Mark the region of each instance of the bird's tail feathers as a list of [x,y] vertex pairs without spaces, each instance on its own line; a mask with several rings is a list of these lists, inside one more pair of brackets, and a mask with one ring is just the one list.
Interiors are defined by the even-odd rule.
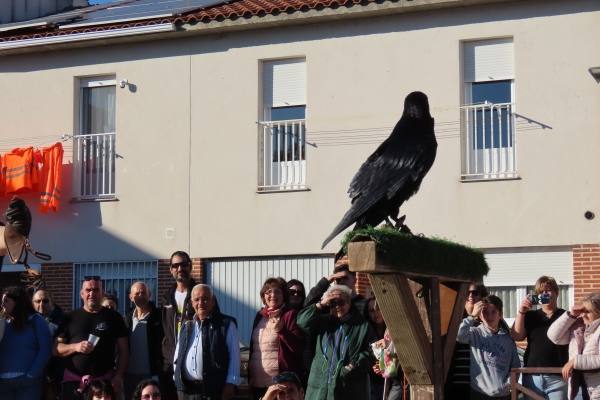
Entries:
[[334,238],[340,233],[352,224],[354,220],[350,214],[352,210],[351,208],[344,216],[342,219],[327,238],[324,241],[321,248],[322,249]]

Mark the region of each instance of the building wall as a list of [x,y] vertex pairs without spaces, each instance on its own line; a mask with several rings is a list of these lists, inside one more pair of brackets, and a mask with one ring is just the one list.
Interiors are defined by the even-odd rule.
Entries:
[[[596,185],[600,163],[595,154],[600,142],[597,132],[600,125],[600,91],[586,70],[599,62],[600,50],[591,38],[600,36],[600,5],[590,0],[510,3],[291,27],[218,34],[146,43],[8,56],[0,58],[1,153],[17,146],[50,144],[64,133],[74,133],[77,121],[77,77],[110,74],[134,84],[117,92],[117,202],[64,202],[59,214],[35,215],[32,239],[38,249],[53,254],[55,262],[161,259],[176,249],[187,249],[193,256],[210,258],[286,254],[314,254],[320,252],[320,244],[350,204],[345,194],[353,173],[389,132],[400,115],[404,96],[414,89],[428,93],[439,144],[437,160],[418,193],[403,209],[413,230],[485,248],[570,245],[577,243],[600,243],[598,220],[587,221],[582,214],[600,203],[600,188]],[[464,183],[460,181],[461,41],[508,36],[514,39],[517,112],[536,122],[522,123],[516,139],[520,180]],[[307,95],[308,140],[317,145],[308,147],[308,192],[257,194],[257,122],[260,114],[260,59],[305,56],[308,80]],[[337,252],[337,238],[324,251]],[[64,192],[69,193],[70,179],[66,179]]]
[[576,302],[580,301],[586,294],[600,291],[600,244],[581,244],[573,247],[574,277],[575,299]]

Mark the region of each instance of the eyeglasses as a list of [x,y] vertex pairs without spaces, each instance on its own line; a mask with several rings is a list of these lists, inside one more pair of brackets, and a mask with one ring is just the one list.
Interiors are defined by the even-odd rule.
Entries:
[[470,290],[469,289],[468,294],[474,296],[479,296],[480,294],[478,290]]
[[44,304],[49,304],[49,299],[37,299],[32,301],[37,304],[43,303]]
[[171,264],[171,268],[175,269],[182,268],[186,268],[190,266],[190,263],[188,262],[182,262],[178,263],[175,263]]
[[333,299],[329,301],[329,305],[332,307],[338,307],[336,306],[342,307],[346,305],[348,303],[343,299]]
[[288,289],[289,294],[293,296],[302,296],[304,295],[303,291],[294,289]]
[[141,399],[143,400],[156,399],[160,399],[161,397],[161,393],[159,392],[152,392],[154,393],[145,394],[141,395]]
[[100,281],[101,279],[101,277],[99,276],[93,275],[95,276],[85,276],[83,280],[86,281]]

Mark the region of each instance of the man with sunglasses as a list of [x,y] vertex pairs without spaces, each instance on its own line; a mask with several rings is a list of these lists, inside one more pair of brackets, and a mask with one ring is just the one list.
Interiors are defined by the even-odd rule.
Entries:
[[103,288],[101,278],[97,276],[86,276],[82,284],[80,295],[83,302],[83,307],[69,313],[57,331],[55,354],[63,358],[65,368],[62,381],[62,399],[80,399],[80,393],[87,380],[102,379],[110,380],[116,393],[120,393],[123,388],[123,379],[129,356],[128,343],[128,333],[123,319],[119,313],[102,306]]
[[166,399],[177,399],[177,394],[173,378],[173,366],[172,362],[174,358],[177,341],[182,324],[186,321],[193,319],[195,313],[191,303],[191,289],[197,284],[191,276],[192,266],[192,261],[189,255],[184,251],[175,251],[170,258],[169,268],[175,282],[162,299],[162,323],[164,335],[162,342],[163,370],[160,379],[162,395]]
[[293,372],[289,371],[287,372],[283,372],[273,378],[273,385],[269,386],[265,394],[260,400],[304,400],[304,390],[300,378]]

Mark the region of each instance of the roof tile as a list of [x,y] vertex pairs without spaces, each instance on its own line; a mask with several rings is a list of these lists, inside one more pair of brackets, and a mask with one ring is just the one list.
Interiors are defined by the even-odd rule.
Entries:
[[274,15],[285,13],[290,13],[312,9],[335,8],[342,6],[351,6],[355,5],[398,0],[235,0],[228,3],[223,3],[199,10],[190,12],[179,16],[113,24],[69,29],[47,28],[40,30],[33,30],[16,35],[10,31],[0,34],[0,42],[42,38],[72,34],[96,32],[135,27],[146,26],[164,23],[185,24],[205,23],[217,20],[221,20],[241,18],[249,18],[253,16]]

